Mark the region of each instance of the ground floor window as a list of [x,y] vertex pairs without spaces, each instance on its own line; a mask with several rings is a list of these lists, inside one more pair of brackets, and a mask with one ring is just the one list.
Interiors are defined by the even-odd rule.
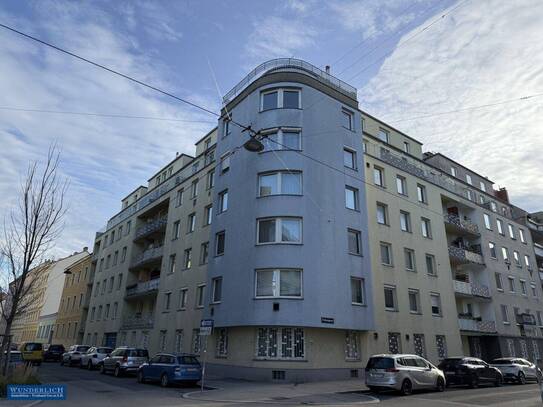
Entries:
[[359,343],[359,337],[358,332],[352,331],[346,331],[345,340],[345,354],[346,360],[360,360]]
[[228,353],[228,332],[226,328],[225,328],[218,329],[216,348],[216,353],[217,357],[226,357]]
[[167,330],[162,330],[160,331],[159,342],[159,350],[161,351],[165,351],[166,349]]
[[515,351],[514,340],[512,339],[506,339],[506,343],[508,355],[510,357],[516,357]]
[[400,333],[396,333],[390,332],[388,334],[388,342],[389,352],[393,354],[397,354],[401,353],[401,337]]
[[183,330],[176,330],[175,335],[174,351],[177,353],[181,353],[183,348]]
[[424,358],[426,358],[426,354],[425,339],[424,334],[419,334],[415,333],[414,335],[413,333],[414,346],[415,354]]
[[541,359],[540,355],[539,348],[538,344],[536,340],[534,340],[532,341],[533,349],[533,353],[535,362],[536,361]]
[[436,335],[436,339],[437,355],[439,360],[441,360],[447,358],[447,350],[446,339],[444,335]]
[[527,344],[525,340],[520,340],[520,344],[521,354],[522,358],[527,359],[528,359],[528,353]]
[[301,359],[305,358],[305,345],[304,330],[301,328],[257,328],[257,342],[256,357],[264,359]]
[[192,346],[191,346],[193,354],[200,354],[201,346],[201,338],[200,334],[199,329],[193,329],[192,342]]

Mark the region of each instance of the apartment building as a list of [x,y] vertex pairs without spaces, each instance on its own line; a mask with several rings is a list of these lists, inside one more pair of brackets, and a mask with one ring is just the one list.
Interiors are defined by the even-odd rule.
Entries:
[[67,348],[74,344],[81,344],[83,341],[83,336],[92,286],[94,280],[91,271],[91,255],[89,253],[64,271],[66,275],[60,301],[54,332],[51,336],[50,342],[57,344],[62,344]]
[[97,233],[91,263],[91,273],[94,277],[84,337],[85,343],[95,345],[119,346],[123,345],[142,346],[154,352],[163,350],[200,353],[200,337],[198,333],[205,298],[206,266],[210,256],[209,241],[209,226],[213,218],[212,195],[214,184],[215,148],[217,132],[215,128],[196,143],[196,157],[181,154],[162,168],[148,180],[147,186],[140,186],[121,201],[121,211],[110,219],[104,231]]

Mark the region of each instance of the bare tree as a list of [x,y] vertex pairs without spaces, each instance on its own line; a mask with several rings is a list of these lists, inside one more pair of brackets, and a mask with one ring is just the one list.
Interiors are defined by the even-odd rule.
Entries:
[[11,337],[12,325],[17,316],[23,314],[31,304],[31,294],[34,283],[44,267],[40,266],[55,243],[63,228],[63,221],[66,211],[65,198],[69,180],[59,175],[60,151],[55,144],[49,148],[46,161],[42,166],[36,161],[30,163],[26,175],[20,186],[20,193],[17,202],[4,219],[2,234],[0,238],[0,271],[4,283],[3,292],[3,299],[0,303],[0,315],[4,329],[0,350],[1,371],[5,374],[8,362],[5,354]]

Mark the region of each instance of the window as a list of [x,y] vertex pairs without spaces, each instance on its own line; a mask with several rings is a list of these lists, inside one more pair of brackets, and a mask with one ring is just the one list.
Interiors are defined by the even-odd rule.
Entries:
[[513,225],[509,224],[508,225],[508,229],[509,235],[511,239],[516,240],[515,233],[514,234],[514,229]]
[[177,353],[182,353],[183,347],[183,330],[181,329],[179,329],[175,331],[174,348],[174,352]]
[[473,201],[473,192],[471,190],[467,189],[466,192],[466,198],[471,201]]
[[286,218],[269,218],[257,220],[257,244],[282,243],[286,243],[290,244],[295,243],[301,243],[302,239],[302,218]]
[[495,243],[491,242],[489,242],[490,257],[496,259],[497,257],[497,255]]
[[489,216],[488,214],[484,213],[483,215],[484,219],[484,223],[487,230],[492,230],[490,217]]
[[352,304],[357,305],[365,305],[365,290],[364,279],[361,278],[351,277],[350,282],[351,280],[351,292]]
[[436,343],[438,358],[439,359],[441,360],[447,358],[448,353],[447,350],[446,338],[445,335],[436,335]]
[[230,167],[230,153],[228,152],[221,156],[220,162],[221,170],[221,174],[227,173]]
[[112,315],[111,319],[114,320],[116,319],[118,311],[118,304],[116,301],[113,305],[113,308]]
[[521,267],[522,265],[521,266],[520,256],[518,252],[517,251],[513,251],[513,256],[515,263],[517,267]]
[[490,202],[491,209],[493,212],[497,212],[497,206],[495,202],[493,201]]
[[229,135],[231,131],[230,126],[231,118],[232,117],[228,115],[228,117],[223,120],[223,132],[222,137],[225,137]]
[[214,278],[212,281],[212,303],[220,303],[222,298],[222,277],[217,277],[219,278]]
[[441,306],[440,295],[436,293],[432,293],[434,294],[430,294],[431,304],[432,315],[437,316],[441,316]]
[[170,309],[171,293],[165,293],[164,296],[164,305],[163,309],[166,311]]
[[188,215],[187,224],[187,233],[191,233],[194,232],[196,223],[196,214],[194,213]]
[[201,265],[206,264],[208,263],[209,251],[209,242],[205,242],[201,244],[200,255],[200,263]]
[[276,89],[268,91],[261,92],[261,111],[279,108],[288,108],[297,109],[301,108],[301,93],[299,89],[285,88],[287,89]]
[[218,256],[223,255],[225,251],[225,231],[221,231],[216,234],[215,245],[215,255]]
[[410,152],[410,144],[408,142],[404,141],[403,144],[403,148],[404,152],[409,154]]
[[125,247],[127,246],[123,247],[121,255],[121,263],[125,263],[124,262],[126,259],[127,251],[127,247]]
[[297,297],[302,297],[302,271],[297,269],[263,269],[261,270],[256,270],[255,285],[255,296],[258,298]]
[[391,266],[393,265],[392,260],[392,248],[390,244],[388,243],[382,242],[380,243],[380,247],[381,263],[384,265]]
[[450,171],[452,176],[456,177],[457,175],[457,171],[455,167],[451,167]]
[[399,333],[389,332],[388,335],[388,344],[389,352],[393,354],[397,354],[401,353],[402,349],[401,342],[401,334]]
[[219,328],[218,331],[216,345],[216,356],[219,357],[226,357],[228,353],[228,332],[227,328]]
[[359,209],[358,196],[359,192],[358,189],[349,186],[345,186],[345,192],[346,208],[353,210],[357,210]]
[[181,206],[183,202],[184,192],[184,191],[185,190],[181,189],[177,191],[176,198],[176,206]]
[[399,194],[407,196],[407,185],[406,178],[402,176],[398,175],[397,174],[396,179],[397,191]]
[[486,186],[484,182],[480,181],[480,189],[484,192],[486,192]]
[[179,297],[179,309],[186,309],[187,302],[188,298],[188,289],[186,288],[184,288],[180,290]]
[[175,221],[173,225],[172,234],[172,240],[178,239],[179,238],[180,226],[180,221]]
[[210,225],[212,222],[212,205],[206,206],[205,211],[204,226]]
[[502,291],[503,291],[503,286],[502,277],[500,273],[496,272],[495,275],[495,279],[497,290]]
[[167,335],[167,331],[165,330],[161,330],[159,334],[159,350],[161,351],[165,351],[166,347]]
[[499,219],[496,220],[497,224],[497,229],[499,233],[499,234],[504,235],[503,224],[503,222]]
[[531,261],[529,256],[528,255],[524,255],[525,264],[527,268],[527,269],[531,270],[532,266],[531,265]]
[[525,235],[524,230],[519,228],[519,233],[520,239],[522,243],[527,243]]
[[521,290],[522,295],[527,296],[527,290],[526,281],[524,280],[520,280],[520,284]]
[[431,227],[430,220],[426,218],[421,218],[421,229],[423,237],[428,238],[432,238]]
[[466,174],[466,182],[470,185],[472,185],[472,178],[470,174]]
[[199,308],[204,306],[204,298],[205,284],[204,284],[197,286],[196,299],[196,307],[198,307]]
[[409,289],[408,291],[409,305],[409,309],[411,313],[420,314],[420,295],[419,290],[415,289]]
[[404,211],[400,211],[400,227],[402,231],[407,232],[411,232],[411,226],[410,215],[409,213]]
[[377,202],[376,207],[377,223],[384,225],[388,225],[388,206],[385,204]]
[[380,128],[379,127],[378,137],[380,140],[386,143],[389,143],[389,133],[387,130]]
[[190,198],[193,199],[197,197],[198,191],[198,179],[195,179],[192,183],[191,185]]
[[534,283],[530,283],[531,291],[532,291],[532,295],[533,297],[537,297],[537,292],[536,285]]
[[260,197],[272,195],[302,195],[302,172],[284,171],[278,171],[276,172],[259,174],[259,195]]
[[206,179],[206,185],[207,189],[210,189],[214,187],[214,181],[215,177],[214,176],[215,172],[214,170],[210,170],[207,174]]
[[352,112],[345,109],[342,109],[342,125],[343,127],[348,129],[349,130],[354,130],[353,125],[353,116],[354,116]]
[[384,289],[384,293],[385,309],[388,311],[397,311],[396,292],[396,288],[393,286],[385,286]]
[[282,128],[277,130],[271,130],[263,133],[263,137],[264,151],[281,150],[301,150],[301,130],[296,128]]
[[359,343],[359,337],[358,332],[354,331],[346,331],[345,342],[345,356],[346,360],[360,360]]
[[426,262],[427,274],[430,275],[435,276],[437,273],[436,269],[436,265],[435,256],[430,254],[426,254],[425,257]]
[[187,269],[191,268],[192,262],[192,250],[193,249],[189,248],[184,251],[184,268]]
[[416,271],[415,254],[414,250],[406,248],[404,248],[405,267],[407,271]]
[[384,169],[376,166],[374,166],[374,184],[378,186],[385,187]]
[[424,203],[428,203],[427,199],[426,188],[426,187],[420,184],[417,184],[417,191],[418,201]]
[[219,213],[222,213],[226,211],[228,207],[228,190],[225,190],[220,193],[219,194]]
[[176,256],[177,255],[173,254],[169,256],[169,269],[168,267],[169,273],[173,273],[175,272],[176,264]]
[[128,221],[126,225],[126,235],[128,235],[130,233],[131,229],[131,221]]
[[256,341],[257,345],[256,350],[256,358],[261,359],[304,359],[305,355],[305,345],[304,330],[301,328],[285,328],[271,327],[269,328],[258,328]]
[[509,252],[508,248],[504,247],[502,247],[502,255],[505,263],[510,263],[509,256]]
[[361,245],[361,232],[353,229],[348,229],[348,252],[351,254],[360,255],[362,254]]
[[351,169],[356,170],[357,168],[356,156],[356,152],[355,151],[348,148],[344,148],[343,152],[344,166]]
[[515,281],[514,277],[510,276],[508,278],[509,286],[509,290],[512,294],[513,293],[515,292]]

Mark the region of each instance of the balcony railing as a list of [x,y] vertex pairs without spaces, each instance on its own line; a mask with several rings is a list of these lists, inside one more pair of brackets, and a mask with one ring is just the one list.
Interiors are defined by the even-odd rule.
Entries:
[[489,287],[480,284],[474,283],[468,283],[456,280],[453,280],[455,292],[460,294],[485,298],[491,298]]
[[136,240],[155,232],[161,230],[165,228],[167,224],[167,217],[162,217],[147,223],[136,230],[134,240]]
[[536,325],[536,319],[534,315],[532,314],[526,313],[522,313],[520,314],[516,314],[515,317],[517,324],[523,325],[527,325],[531,326]]
[[467,331],[487,333],[496,333],[496,325],[494,321],[487,321],[468,318],[464,318],[460,317],[459,320],[459,326],[460,330]]
[[162,258],[163,252],[163,246],[159,246],[159,247],[148,249],[142,253],[134,257],[132,261],[131,266],[133,268],[153,261]]
[[457,262],[465,264],[473,263],[471,264],[485,265],[483,257],[480,253],[470,250],[454,246],[449,246],[448,251],[451,258]]
[[154,313],[136,313],[134,314],[128,315],[123,318],[122,329],[152,329],[154,324]]
[[131,297],[145,295],[155,293],[159,289],[160,278],[156,279],[137,283],[130,286],[127,286],[126,291],[126,297]]
[[534,249],[536,256],[541,257],[543,257],[543,246],[537,245],[539,244],[534,244]]
[[541,224],[537,222],[532,219],[528,218],[526,222],[529,228],[535,231],[543,233],[543,224]]
[[541,280],[543,281],[543,268],[539,268],[539,275]]
[[464,231],[474,235],[480,235],[480,233],[477,225],[468,220],[461,219],[459,216],[452,214],[445,214],[444,217],[444,221],[448,224],[455,226],[456,228]]

